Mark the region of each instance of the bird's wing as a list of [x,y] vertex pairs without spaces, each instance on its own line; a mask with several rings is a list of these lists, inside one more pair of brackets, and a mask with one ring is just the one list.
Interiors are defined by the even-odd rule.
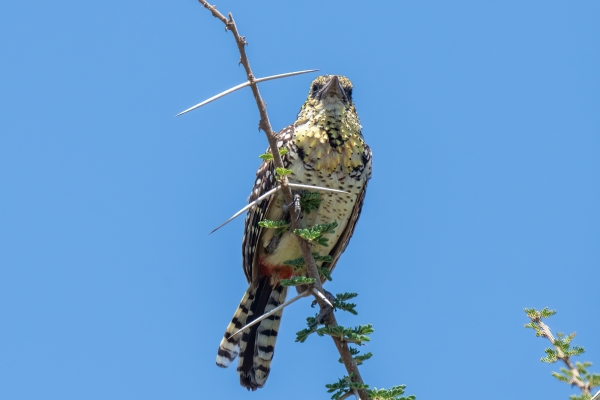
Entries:
[[332,258],[332,262],[327,263],[323,263],[323,267],[327,268],[331,272],[335,267],[341,255],[345,250],[348,245],[354,231],[357,222],[360,216],[367,188],[368,180],[370,177],[372,153],[368,145],[365,150],[366,161],[364,174],[368,172],[363,189],[357,196],[355,204],[347,225],[335,245],[332,249],[329,254]]
[[[252,282],[253,272],[253,266],[257,248],[262,229],[258,224],[266,216],[275,196],[274,194],[268,198],[264,199],[248,211],[245,221],[244,235],[242,242],[243,268],[248,282]],[[273,161],[264,161],[257,171],[255,183],[249,198],[250,203],[276,186],[275,167]],[[287,146],[292,138],[294,130],[293,124],[280,131],[277,135],[277,145],[280,149]],[[287,157],[283,156],[284,166],[287,164]],[[266,152],[271,152],[269,148]]]

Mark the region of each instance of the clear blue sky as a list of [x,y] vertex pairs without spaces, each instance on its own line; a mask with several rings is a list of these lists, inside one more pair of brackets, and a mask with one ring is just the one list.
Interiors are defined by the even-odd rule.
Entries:
[[[600,323],[597,304],[600,275],[600,2],[525,1],[246,2],[218,1],[220,11],[232,11],[249,44],[248,51],[256,76],[313,68],[350,77],[365,137],[374,152],[374,169],[361,222],[328,287],[330,292],[358,291],[359,316],[340,315],[343,324],[373,323],[375,330],[367,350],[376,354],[361,370],[366,381],[377,388],[407,383],[407,393],[422,399],[566,399],[575,392],[549,375],[556,368],[539,362],[547,343],[522,327],[527,320],[521,308],[550,306],[560,312],[549,321],[554,331],[579,332],[574,342],[588,349],[582,360],[595,361],[600,372]],[[285,310],[271,377],[263,390],[249,394],[239,386],[235,370],[215,367],[217,345],[247,285],[241,267],[242,218],[209,237],[207,233],[244,205],[267,141],[257,129],[258,115],[249,90],[243,90],[175,120],[175,113],[245,80],[231,35],[195,1],[62,2],[5,2],[0,16],[0,399],[187,399],[210,398],[287,399],[328,398],[323,387],[344,374],[330,339],[312,337],[304,344],[294,343],[294,333],[304,327],[304,317],[312,315],[308,299]],[[315,74],[264,83],[261,87],[275,129],[293,122]]]

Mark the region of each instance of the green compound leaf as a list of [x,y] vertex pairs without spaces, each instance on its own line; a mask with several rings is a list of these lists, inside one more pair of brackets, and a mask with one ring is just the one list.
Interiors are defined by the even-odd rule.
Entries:
[[538,320],[548,318],[553,315],[556,314],[556,310],[551,310],[547,307],[545,307],[545,308],[539,311],[534,308],[524,308],[524,312],[528,315],[527,316],[533,320]]
[[[270,161],[274,159],[274,158],[271,152],[267,152],[258,156],[260,158],[266,161]],[[288,151],[286,148],[282,148],[278,150],[280,155],[284,155],[288,153]]]
[[329,281],[332,281],[332,278],[330,274],[330,270],[328,268],[317,266],[317,268],[319,272],[319,274]]
[[556,310],[549,310],[548,307],[545,307],[544,309],[539,312],[541,318],[548,318],[553,315],[556,314]]
[[318,209],[321,203],[321,194],[318,192],[304,192],[301,197],[300,202],[301,209],[308,214],[313,210]]
[[282,286],[287,287],[292,286],[296,286],[308,284],[311,284],[315,282],[315,278],[309,278],[301,276],[295,276],[290,279],[282,279],[280,282]]
[[399,397],[405,392],[406,385],[401,385],[395,386],[390,389],[376,389],[378,388],[369,389],[369,385],[355,382],[352,381],[350,375],[339,379],[336,383],[325,385],[328,390],[328,394],[334,392],[331,399],[336,400],[350,393],[355,389],[366,389],[369,399],[376,400],[416,400],[416,396],[412,395]]
[[299,258],[294,259],[290,260],[287,260],[283,262],[283,265],[292,266],[293,266],[295,270],[302,268],[305,265],[303,256]]
[[[351,354],[351,355],[355,356],[353,355],[358,355],[360,352],[361,351],[357,349],[357,348],[349,346],[349,350]],[[342,363],[341,358],[340,358],[339,362]]]
[[258,223],[259,226],[269,229],[276,229],[276,231],[274,235],[277,236],[288,229],[290,225],[289,223],[283,220],[275,221],[267,220],[263,220]]
[[542,357],[540,360],[540,361],[548,363],[553,363],[557,361],[557,354],[556,350],[549,348],[545,349],[546,357]]
[[273,221],[265,219],[259,222],[258,225],[264,228],[272,229],[276,229],[289,226],[289,223],[284,220]]
[[317,329],[316,332],[319,336],[330,335],[328,336],[336,337],[341,340],[350,343],[354,343],[360,345],[364,342],[370,341],[370,337],[368,335],[374,331],[371,324],[361,325],[355,328],[346,328],[340,325],[336,326],[327,326]]
[[[362,355],[358,355],[361,353],[360,352],[357,348],[351,347],[349,347],[350,352],[353,356],[353,358],[357,364],[357,365],[361,365],[363,362],[371,358],[374,355],[370,352],[366,353]],[[343,363],[343,361],[341,357],[338,360],[339,363]]]
[[355,309],[356,305],[355,303],[348,303],[344,301],[355,297],[359,295],[356,293],[351,293],[345,292],[347,293],[337,294],[336,295],[333,306],[334,306],[334,310],[341,310],[349,312],[354,315],[358,314]]
[[323,235],[331,233],[335,233],[334,229],[339,225],[335,220],[334,222],[325,224],[317,224],[309,228],[299,229],[294,230],[294,233],[299,236],[306,240],[323,246],[327,246],[328,239],[323,237]]
[[[553,376],[557,379],[564,382],[569,383],[571,382],[572,378],[568,372],[563,371],[563,374],[562,374],[555,372],[551,372],[552,376]],[[561,368],[561,370],[564,370],[564,368]]]
[[340,310],[348,312],[354,315],[358,315],[358,313],[355,309],[356,305],[355,303],[348,303],[336,300],[333,305],[334,305],[334,310]]
[[369,359],[373,356],[373,353],[369,352],[362,355],[360,355],[354,358],[358,366],[359,365],[360,365],[365,361]]
[[320,236],[320,232],[309,229],[303,228],[305,229],[295,229],[294,232],[296,234],[304,239],[309,241],[313,241],[314,240]]
[[335,221],[331,223],[322,224],[318,224],[314,226],[313,225],[313,229],[318,229],[321,233],[322,234],[335,233],[334,229],[338,226],[338,223]]
[[591,400],[592,398],[592,394],[586,393],[585,394],[577,395],[572,395],[568,398],[571,400]]
[[259,159],[260,158],[266,161],[270,161],[273,160],[274,157],[273,156],[270,152],[269,152],[259,155]]
[[336,392],[332,395],[331,399],[336,400],[352,391],[354,389],[368,389],[368,385],[355,382],[352,381],[351,378],[354,374],[350,374],[350,376],[345,376],[339,379],[338,382],[331,384],[327,384],[325,385],[327,389],[328,393]]
[[336,294],[336,300],[343,301],[345,301],[354,298],[358,296],[358,294],[353,292],[343,292],[345,293]]
[[316,262],[322,261],[323,262],[333,262],[333,260],[331,256],[330,255],[326,255],[322,256],[315,252],[313,254],[312,252],[313,258],[314,258]]
[[292,173],[292,170],[284,168],[279,167],[277,168],[276,169],[276,174],[281,177],[288,175]]
[[589,380],[590,387],[596,387],[600,386],[600,374],[598,374],[594,373],[594,374],[589,375],[588,382]]
[[567,352],[566,352],[568,356],[584,354],[585,350],[583,347],[578,346],[574,346]]
[[306,318],[307,324],[308,327],[296,333],[296,342],[300,342],[301,343],[305,342],[309,335],[316,332],[317,324],[316,325],[316,320],[317,314],[315,314],[315,317],[308,317]]
[[328,238],[320,237],[314,241],[314,242],[324,247],[328,246]]
[[[289,260],[284,261],[283,264],[286,265],[293,266],[295,270],[302,268],[305,264],[303,256],[295,259]],[[317,252],[313,252],[312,255],[315,261],[318,262],[322,261],[323,262],[331,262],[333,261],[332,257],[328,255],[322,256]],[[332,280],[329,274],[329,270],[326,270],[327,274],[326,276],[325,271],[321,271],[321,274],[329,280]],[[323,267],[317,267],[320,269]]]
[[366,390],[370,399],[375,400],[415,400],[416,396],[413,395],[400,397],[404,393],[406,385],[400,385],[392,387],[391,389],[379,389],[375,388]]

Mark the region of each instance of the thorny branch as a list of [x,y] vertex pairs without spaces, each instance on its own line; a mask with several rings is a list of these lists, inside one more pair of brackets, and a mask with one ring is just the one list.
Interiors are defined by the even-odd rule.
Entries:
[[[244,68],[260,114],[259,128],[265,132],[274,159],[274,163],[277,168],[284,168],[283,163],[278,150],[276,137],[270,124],[265,104],[261,97],[258,87],[245,51],[246,42],[244,37],[240,35],[231,12],[227,18],[205,0],[198,1],[211,12],[213,16],[225,24],[225,28],[233,33],[240,55],[240,63]],[[301,248],[308,276],[315,279],[314,287],[318,292],[323,293],[320,276],[314,259],[311,253],[311,246],[309,242],[299,237],[296,237]],[[355,382],[364,383],[359,371],[346,342],[333,338],[335,344],[348,373]],[[293,194],[286,176],[282,176],[281,183],[283,195],[288,204],[293,203]],[[291,207],[289,211],[291,217],[292,229],[300,228],[295,208]],[[325,320],[325,325],[338,326],[334,313],[330,311]],[[328,306],[319,296],[315,297],[322,310]],[[367,400],[368,396],[365,390],[359,390],[360,399]]]
[[565,354],[560,347],[555,345],[556,340],[551,331],[549,327],[542,320],[542,318],[539,314],[534,317],[530,317],[533,322],[540,328],[541,332],[541,336],[546,337],[553,345],[557,352],[557,357],[555,358],[562,360],[570,371],[572,375],[572,384],[577,386],[584,394],[589,393],[591,389],[589,383],[586,383],[581,380],[579,372],[575,365],[571,361],[569,356]]

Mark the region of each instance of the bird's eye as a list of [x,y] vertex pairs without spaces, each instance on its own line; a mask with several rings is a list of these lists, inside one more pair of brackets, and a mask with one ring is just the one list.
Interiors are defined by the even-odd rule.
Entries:
[[351,102],[352,99],[352,90],[354,89],[350,88],[346,88],[345,90],[344,88],[344,91],[347,97]]
[[319,84],[315,83],[312,87],[311,89],[311,93],[313,96],[317,94],[321,89],[323,86]]

